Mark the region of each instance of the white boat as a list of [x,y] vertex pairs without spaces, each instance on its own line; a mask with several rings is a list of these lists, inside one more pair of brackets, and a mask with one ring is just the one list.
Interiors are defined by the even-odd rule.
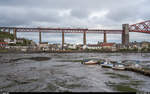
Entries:
[[112,69],[119,70],[125,70],[125,66],[123,64],[117,63],[118,64],[114,64],[114,67],[113,65]]
[[129,67],[134,68],[140,68],[138,69],[142,68],[139,64],[135,63],[137,64],[133,64]]
[[113,64],[109,62],[106,61],[102,63],[101,62],[101,66],[107,68],[112,68],[113,66]]
[[91,65],[98,64],[98,62],[93,60],[88,60],[90,61],[86,61],[82,64],[88,65]]

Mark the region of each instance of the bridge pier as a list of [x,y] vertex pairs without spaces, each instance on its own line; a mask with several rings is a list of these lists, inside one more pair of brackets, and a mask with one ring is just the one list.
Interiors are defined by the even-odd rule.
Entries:
[[3,31],[4,32],[7,30],[4,28]]
[[106,43],[107,41],[106,31],[104,31],[104,38],[103,42]]
[[39,32],[39,45],[42,41],[41,36],[41,32]]
[[128,45],[129,43],[129,24],[123,24],[122,26],[123,30],[122,35],[122,44],[124,45]]
[[10,34],[10,29],[8,29],[8,33]]
[[65,42],[64,37],[64,31],[62,31],[62,51],[64,48],[64,40]]
[[65,34],[63,30],[62,32],[62,51],[64,49],[65,39]]
[[84,30],[83,37],[83,45],[86,45],[86,32]]
[[17,39],[17,29],[15,27],[13,30],[14,39]]

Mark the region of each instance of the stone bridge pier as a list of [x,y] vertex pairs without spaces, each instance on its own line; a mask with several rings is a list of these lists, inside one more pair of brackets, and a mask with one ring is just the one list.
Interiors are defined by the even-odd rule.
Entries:
[[123,30],[122,35],[122,44],[126,46],[129,44],[129,24],[123,24],[122,27]]

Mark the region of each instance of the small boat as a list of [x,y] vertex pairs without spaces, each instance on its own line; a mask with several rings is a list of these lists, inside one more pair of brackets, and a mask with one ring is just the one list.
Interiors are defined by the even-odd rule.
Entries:
[[93,65],[98,64],[98,62],[93,60],[86,60],[88,61],[84,61],[83,64],[88,65]]
[[101,66],[105,68],[112,68],[113,66],[113,64],[109,62],[105,61],[106,62],[101,63]]
[[134,68],[140,68],[138,69],[142,68],[139,64],[135,63],[137,64],[133,64],[129,67]]
[[123,64],[117,63],[118,64],[114,64],[114,67],[113,65],[112,69],[117,70],[125,70],[125,66]]

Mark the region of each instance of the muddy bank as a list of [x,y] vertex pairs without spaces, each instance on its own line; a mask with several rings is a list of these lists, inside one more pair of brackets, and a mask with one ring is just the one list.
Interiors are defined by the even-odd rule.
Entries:
[[7,59],[1,59],[2,56],[0,56],[0,63],[10,63],[17,62],[23,60],[27,60],[40,61],[44,61],[51,60],[51,57],[26,57],[18,58],[20,57],[13,59],[10,58],[10,59],[5,58]]
[[[138,60],[144,65],[146,65],[150,64],[150,53],[144,53],[144,58],[141,54],[135,53],[58,53],[43,53],[17,54],[12,53],[6,54],[7,53],[3,54],[0,54],[0,89],[2,90],[16,92],[20,91],[25,92],[23,91],[29,92],[27,91],[36,92],[36,91],[45,92],[95,92],[128,91],[143,91],[147,92],[150,91],[150,82],[149,77],[134,72],[122,71],[118,71],[110,69],[106,69],[102,68],[98,65],[92,65],[86,66],[82,64],[81,65],[81,60],[86,59],[110,59],[113,61],[122,60],[120,61],[129,60],[131,61]],[[12,63],[4,63],[4,61],[7,61]]]
[[27,59],[37,61],[46,61],[52,59],[49,57],[32,57],[30,58],[20,58],[16,59],[12,59],[8,62],[13,62],[18,61],[23,59]]

